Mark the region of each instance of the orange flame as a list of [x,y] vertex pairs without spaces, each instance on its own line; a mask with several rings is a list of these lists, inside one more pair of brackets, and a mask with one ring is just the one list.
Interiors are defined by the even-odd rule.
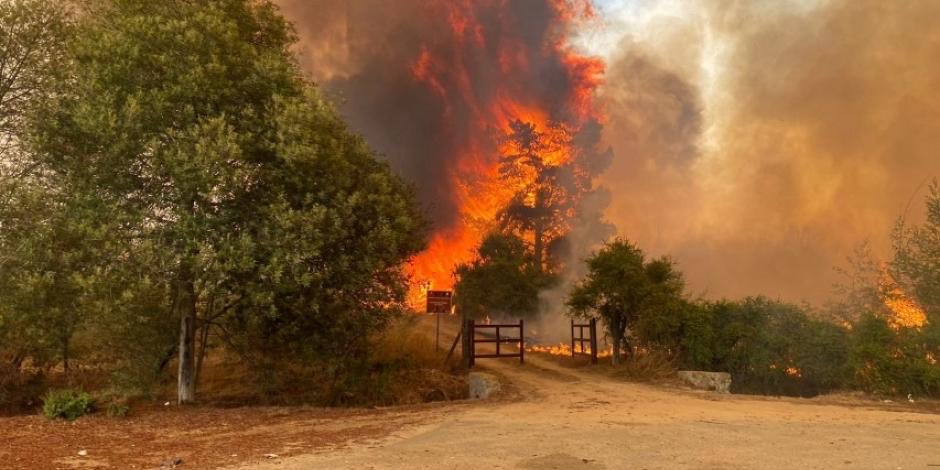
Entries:
[[927,317],[926,313],[916,300],[910,297],[888,271],[886,267],[882,266],[882,278],[880,288],[883,303],[892,314],[890,320],[895,329],[904,328],[919,328],[923,326],[927,323]]
[[[518,120],[534,125],[537,132],[549,132],[553,121],[561,120],[567,128],[576,131],[589,120],[601,120],[593,102],[594,91],[601,81],[605,66],[599,59],[581,56],[568,45],[563,33],[571,23],[594,14],[586,0],[549,0],[557,33],[547,40],[548,44],[528,44],[513,31],[519,27],[507,11],[506,4],[500,0],[458,1],[442,1],[435,6],[449,24],[453,44],[449,47],[423,47],[410,65],[413,78],[444,102],[442,120],[469,136],[448,172],[447,180],[457,206],[456,223],[450,226],[438,227],[429,240],[428,248],[411,262],[410,271],[414,286],[411,299],[421,301],[425,289],[450,289],[454,283],[453,272],[456,265],[472,260],[476,249],[486,232],[493,229],[496,216],[529,181],[506,182],[499,178],[499,155],[509,150],[497,141],[509,132],[511,122]],[[534,93],[530,77],[538,77],[540,72],[532,70],[531,58],[549,55],[563,66],[567,88],[558,94],[560,102],[547,103],[544,94]],[[474,87],[480,68],[467,65],[492,48],[496,50],[495,60],[483,73],[497,75],[495,80],[489,77],[496,88],[483,99]],[[483,8],[500,12],[499,33],[486,35],[486,27],[477,16]],[[543,157],[548,164],[560,164],[576,156],[568,146]],[[455,116],[455,108],[468,115]]]
[[[566,343],[560,343],[556,346],[538,345],[533,345],[526,348],[528,352],[537,352],[560,356],[566,356],[570,357],[572,353],[571,345]],[[612,352],[609,348],[607,349],[598,351],[598,357],[603,358],[612,356]],[[579,345],[576,349],[579,352],[581,352]],[[588,348],[585,352],[589,352]]]

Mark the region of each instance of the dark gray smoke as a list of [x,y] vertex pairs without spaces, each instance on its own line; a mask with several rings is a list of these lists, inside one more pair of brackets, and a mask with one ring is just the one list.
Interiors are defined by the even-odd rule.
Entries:
[[[303,63],[323,89],[339,98],[341,111],[355,129],[363,134],[371,146],[386,156],[394,168],[414,183],[440,228],[463,222],[456,219],[458,203],[450,176],[461,169],[456,159],[472,147],[496,157],[497,122],[490,122],[491,130],[480,126],[488,117],[488,107],[504,97],[539,106],[554,119],[563,121],[571,119],[570,101],[575,84],[560,55],[546,46],[564,38],[565,27],[548,0],[517,2],[480,1],[463,4],[448,1],[322,0],[279,0],[284,13],[298,28]],[[433,59],[426,69],[437,83],[416,80],[414,68],[424,54]],[[456,40],[455,23],[466,22],[462,41]],[[506,67],[509,60],[526,66]]]

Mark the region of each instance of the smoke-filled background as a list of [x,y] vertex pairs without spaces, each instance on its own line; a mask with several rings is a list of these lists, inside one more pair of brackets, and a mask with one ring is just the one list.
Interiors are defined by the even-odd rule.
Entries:
[[[918,217],[924,179],[940,174],[940,27],[940,1],[820,0],[756,1],[597,0],[594,15],[575,15],[558,8],[559,1],[400,2],[321,0],[280,0],[284,13],[297,24],[303,63],[322,87],[342,103],[341,112],[394,167],[414,183],[442,233],[469,222],[460,213],[491,179],[465,153],[493,153],[495,148],[473,148],[488,130],[479,121],[492,116],[491,104],[507,100],[603,133],[598,148],[612,147],[615,157],[599,181],[611,192],[605,218],[652,254],[671,254],[685,271],[692,291],[715,297],[762,293],[791,300],[823,301],[837,278],[834,270],[859,242],[870,240],[877,253],[887,253],[891,226],[898,216]],[[591,81],[599,70],[594,55],[605,61],[603,83]],[[470,181],[466,187],[454,188],[455,173]],[[462,99],[441,99],[459,90]]]
[[609,117],[605,138],[614,145],[618,156],[606,179],[614,197],[608,215],[621,231],[657,253],[672,253],[687,274],[692,287],[715,297],[764,293],[792,300],[823,301],[838,278],[832,267],[840,264],[856,244],[869,239],[877,253],[887,254],[891,226],[915,197],[908,217],[918,217],[924,180],[940,173],[940,2],[930,0],[890,2],[872,0],[708,1],[604,2],[606,26],[583,33],[582,42],[605,56],[609,64],[602,100]]

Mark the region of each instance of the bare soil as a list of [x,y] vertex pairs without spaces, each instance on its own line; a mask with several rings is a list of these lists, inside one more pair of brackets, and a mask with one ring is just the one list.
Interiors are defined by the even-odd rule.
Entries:
[[563,366],[556,360],[531,354],[523,366],[512,360],[489,360],[483,366],[514,384],[511,399],[470,407],[444,407],[432,409],[418,424],[399,430],[378,443],[353,444],[341,449],[330,448],[278,461],[239,467],[252,470],[349,469],[470,469],[493,468],[518,469],[797,469],[919,469],[940,467],[940,420],[935,404],[885,403],[862,397],[840,396],[801,399],[722,395],[664,386],[625,382],[602,374]]
[[70,422],[49,420],[39,415],[0,418],[0,469],[95,469],[99,468],[136,469],[166,468],[181,459],[180,469],[205,469],[270,460],[265,454],[273,454],[279,459],[320,449],[341,447],[388,437],[398,429],[412,427],[430,420],[429,411],[440,405],[429,404],[385,409],[347,409],[300,407],[249,407],[224,409],[214,408],[163,406],[138,407],[130,417],[124,419],[93,415]]
[[503,377],[507,391],[500,399],[478,402],[463,401],[378,409],[332,409],[301,407],[185,408],[158,405],[135,409],[127,420],[94,415],[72,422],[50,421],[40,416],[0,418],[0,469],[96,468],[167,468],[177,459],[182,459],[181,469],[227,468],[235,470],[366,469],[674,469],[693,468],[750,469],[835,468],[858,469],[911,469],[940,468],[940,417],[936,403],[883,402],[859,396],[835,396],[801,399],[725,395],[687,390],[675,385],[632,383],[611,376],[602,367],[578,366],[568,360],[528,353],[524,366],[513,360],[481,360],[478,367]]

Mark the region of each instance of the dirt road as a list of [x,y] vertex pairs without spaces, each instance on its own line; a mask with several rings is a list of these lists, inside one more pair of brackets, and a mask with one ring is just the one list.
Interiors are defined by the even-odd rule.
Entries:
[[911,469],[940,468],[940,415],[907,411],[891,411],[892,406],[847,406],[822,403],[818,400],[768,399],[692,392],[617,381],[563,366],[532,354],[522,366],[511,360],[485,362],[485,367],[509,379],[523,398],[479,406],[443,407],[428,414],[419,424],[401,428],[385,439],[324,450],[244,468],[254,470],[347,469],[639,469],[728,468]]

